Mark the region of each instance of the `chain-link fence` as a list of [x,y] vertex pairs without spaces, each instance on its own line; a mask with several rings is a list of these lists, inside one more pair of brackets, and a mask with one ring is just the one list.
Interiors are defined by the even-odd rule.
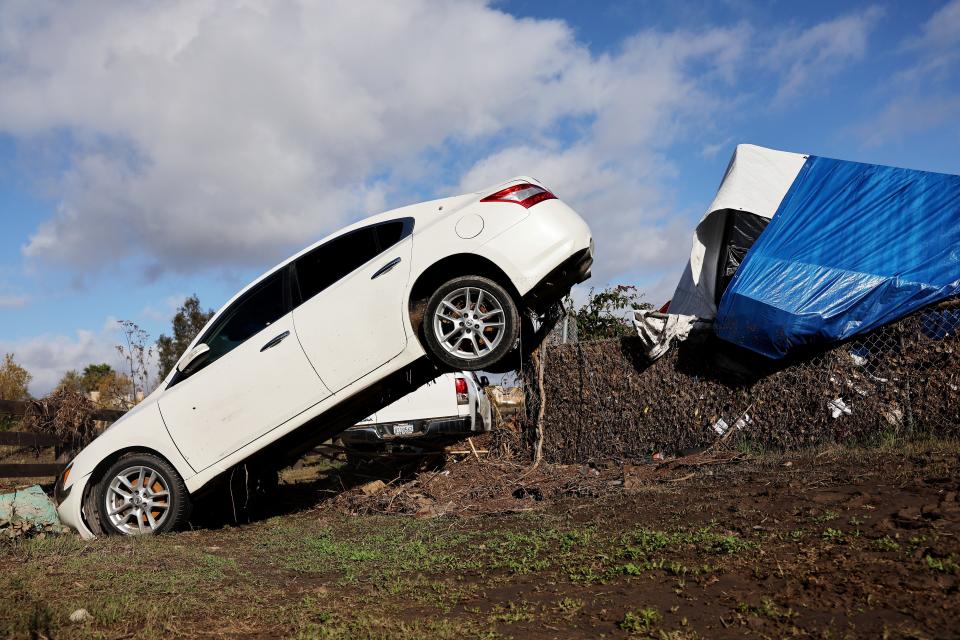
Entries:
[[[720,439],[747,441],[754,446],[792,448],[827,442],[870,442],[893,436],[960,435],[960,304],[954,300],[923,311],[842,344],[775,363],[717,339],[708,331],[692,337],[652,364],[647,361],[638,338],[576,342],[562,339],[562,318],[546,343],[543,382],[543,451],[546,459],[557,462],[581,462],[593,459],[637,459],[659,451],[674,452],[706,446]],[[539,415],[538,383],[527,379],[527,415]]]
[[547,336],[546,343],[550,345],[572,344],[578,342],[578,327],[575,313],[571,310],[564,308],[560,317],[556,324]]

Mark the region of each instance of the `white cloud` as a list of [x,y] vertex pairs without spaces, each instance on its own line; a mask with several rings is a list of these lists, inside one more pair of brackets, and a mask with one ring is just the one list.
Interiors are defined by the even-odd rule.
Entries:
[[[591,56],[562,21],[517,19],[479,2],[335,3],[241,3],[210,1],[156,5],[102,2],[99,10],[73,5],[7,5],[0,22],[9,26],[0,39],[1,129],[35,141],[61,129],[71,132],[74,153],[62,178],[58,212],[38,229],[23,250],[28,257],[86,270],[131,254],[145,258],[149,274],[229,264],[262,264],[359,214],[384,207],[397,185],[371,178],[416,163],[419,156],[453,141],[481,149],[494,137],[513,130],[523,144],[480,161],[470,174],[490,168],[490,184],[515,172],[538,171],[596,214],[594,221],[611,250],[607,272],[632,264],[657,263],[671,250],[673,227],[656,218],[664,213],[654,182],[670,173],[659,152],[680,132],[685,121],[719,106],[703,84],[731,80],[747,39],[745,28],[666,34],[645,31],[626,41],[616,55]],[[563,148],[547,132],[560,118],[589,118],[588,140]],[[690,64],[707,64],[707,72],[694,81]]]
[[209,265],[261,263],[384,201],[384,187],[370,179],[452,139],[475,141],[510,128],[536,131],[590,106],[588,55],[561,21],[519,20],[477,2],[270,2],[213,0],[149,4],[102,0],[96,3],[13,3],[0,8],[0,86],[0,129],[37,143],[57,131],[70,132],[72,155],[60,183],[60,205],[55,216],[36,231],[23,251],[28,257],[80,267],[98,266],[128,254],[145,255],[154,274],[164,269],[188,271]]
[[167,296],[159,307],[151,304],[144,307],[138,315],[142,318],[151,321],[165,324],[170,322],[175,315],[177,310],[188,296],[184,294],[176,294],[171,296]]
[[[598,248],[594,275],[601,284],[625,271],[680,265],[689,248],[690,219],[669,210],[661,184],[675,176],[675,170],[660,151],[685,134],[691,122],[704,121],[726,108],[707,88],[715,81],[722,83],[742,54],[746,31],[741,29],[715,29],[697,33],[682,32],[666,36],[645,32],[629,40],[618,55],[597,59],[594,70],[595,105],[593,123],[581,140],[569,147],[520,145],[507,148],[478,161],[461,179],[460,188],[466,190],[487,185],[506,175],[529,173],[544,181],[591,222]],[[695,81],[687,67],[696,64],[698,71]]]
[[909,61],[893,76],[885,92],[886,102],[873,117],[853,129],[865,146],[874,147],[908,136],[941,129],[944,135],[960,140],[960,133],[955,126],[945,126],[956,121],[960,114],[960,94],[957,90],[957,82],[960,71],[960,0],[953,0],[934,12],[922,26],[919,35],[907,39],[894,50]]
[[960,44],[960,0],[953,0],[943,6],[930,17],[924,25],[920,37],[908,44],[918,47],[936,49],[946,49]]
[[13,353],[17,362],[31,373],[33,377],[30,387],[31,394],[38,397],[49,393],[56,385],[64,373],[70,369],[82,370],[88,364],[106,362],[117,368],[121,365],[115,346],[119,337],[116,333],[116,323],[108,324],[101,331],[78,330],[74,336],[60,335],[41,335],[21,340],[9,341],[0,341],[0,354]]
[[706,159],[713,159],[722,151],[731,152],[735,146],[735,142],[732,137],[728,137],[722,141],[703,145],[700,151],[699,155]]
[[[926,132],[949,123],[955,123],[960,117],[960,95],[926,95],[922,97],[914,95],[901,95],[892,99],[882,111],[855,130],[860,136],[865,146],[874,147],[914,134]],[[945,136],[953,136],[960,144],[960,134],[955,127],[944,127]]]
[[782,103],[823,85],[824,79],[836,74],[848,65],[863,58],[867,51],[869,33],[884,13],[879,7],[871,7],[863,11],[824,22],[802,30],[789,29],[782,33],[770,51],[765,54],[768,65],[782,73],[780,87],[773,102]]
[[[712,121],[737,105],[735,80],[762,59],[787,72],[782,95],[804,88],[817,65],[840,66],[863,56],[869,30],[881,12],[871,9],[751,45],[757,38],[748,25],[666,33],[646,30],[626,40],[610,54],[592,55],[563,21],[515,18],[480,0],[335,1],[191,0],[151,3],[99,0],[87,3],[17,2],[0,5],[0,129],[34,147],[66,144],[70,154],[50,168],[60,198],[57,213],[38,228],[23,249],[28,258],[86,274],[132,255],[148,275],[265,264],[352,218],[402,202],[404,189],[445,193],[445,186],[489,184],[516,173],[531,173],[543,179],[589,218],[601,247],[596,272],[602,279],[635,269],[679,265],[688,247],[689,212],[673,213],[667,184],[677,173],[667,159],[670,144],[713,129]],[[453,147],[470,149],[468,158],[437,169],[426,160]]]

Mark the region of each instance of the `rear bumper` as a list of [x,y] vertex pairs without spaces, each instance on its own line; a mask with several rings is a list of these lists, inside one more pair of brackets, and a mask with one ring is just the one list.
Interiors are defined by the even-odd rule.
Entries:
[[[592,262],[593,248],[592,234],[588,225],[574,210],[560,200],[552,199],[536,204],[522,220],[481,245],[486,256],[504,268],[520,295],[526,299],[534,289],[540,287],[537,298],[542,300],[549,291],[539,285],[547,280],[557,280],[556,276],[569,267],[568,263],[573,257],[582,258],[587,255]],[[589,276],[589,264],[581,274],[567,273],[564,281],[556,284],[571,286]]]
[[[341,441],[347,445],[373,444],[414,440],[421,438],[426,438],[455,435],[468,435],[473,433],[471,416],[457,416],[444,418],[413,420],[402,422],[354,426],[340,434]],[[412,433],[399,435],[394,432],[399,425],[412,425],[413,429]]]
[[591,275],[591,270],[593,262],[593,243],[591,239],[590,246],[575,253],[565,260],[542,279],[524,296],[524,301],[527,306],[542,311],[565,296],[573,286],[588,279]]

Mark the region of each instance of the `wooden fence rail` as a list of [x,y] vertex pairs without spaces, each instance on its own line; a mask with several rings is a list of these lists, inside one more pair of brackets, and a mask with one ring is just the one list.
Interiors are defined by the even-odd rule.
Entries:
[[[0,464],[0,478],[21,477],[45,477],[58,475],[66,462],[60,441],[53,435],[28,432],[20,432],[0,431],[0,446],[14,446],[32,448],[54,447],[58,463]],[[20,401],[0,400],[0,415],[8,415],[16,417],[21,417],[30,413],[32,401]],[[92,419],[112,423],[126,412],[118,410],[100,409],[93,412]]]
[[[22,401],[0,400],[0,415],[8,415],[18,417],[26,415],[29,411],[34,402],[30,401]],[[97,409],[91,415],[92,419],[98,421],[114,422],[127,412],[121,410]]]

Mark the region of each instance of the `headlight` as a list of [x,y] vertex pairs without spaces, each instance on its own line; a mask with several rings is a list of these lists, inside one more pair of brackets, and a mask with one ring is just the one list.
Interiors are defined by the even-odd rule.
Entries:
[[70,493],[72,487],[68,488],[66,486],[72,470],[73,464],[71,461],[66,467],[59,476],[54,486],[54,500],[58,505],[64,501]]
[[61,475],[60,481],[61,487],[66,487],[70,473],[72,469],[73,463],[69,463]]

